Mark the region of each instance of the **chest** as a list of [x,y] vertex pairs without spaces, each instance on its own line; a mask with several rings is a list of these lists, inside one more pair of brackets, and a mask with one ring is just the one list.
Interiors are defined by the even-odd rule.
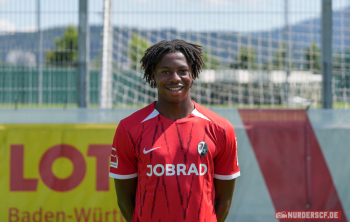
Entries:
[[188,121],[183,123],[174,123],[170,124],[159,122],[152,124],[146,125],[142,131],[137,142],[138,150],[136,154],[140,161],[145,164],[183,164],[187,165],[192,163],[199,164],[213,159],[216,155],[218,142],[217,140],[215,131],[209,123],[203,124],[202,122]]

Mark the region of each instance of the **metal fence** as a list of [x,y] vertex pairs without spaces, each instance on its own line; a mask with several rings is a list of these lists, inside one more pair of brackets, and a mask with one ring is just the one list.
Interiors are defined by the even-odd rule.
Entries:
[[[232,107],[307,108],[321,108],[322,75],[321,18],[321,0],[304,1],[300,0],[250,0],[246,1],[208,0],[184,1],[131,0],[129,1],[113,1],[110,12],[112,28],[110,34],[112,42],[107,49],[111,54],[110,60],[113,76],[108,80],[112,82],[111,99],[113,106],[141,106],[149,103],[157,98],[157,92],[145,83],[139,61],[147,47],[159,41],[179,38],[203,45],[205,66],[191,90],[192,99],[205,105],[214,106]],[[0,3],[0,24],[6,21],[16,24],[17,20],[31,20],[33,24],[27,25],[34,27],[41,25],[41,32],[16,29],[0,30],[0,107],[29,106],[61,107],[76,106],[78,98],[77,91],[77,66],[78,0],[70,1],[66,0],[59,4],[48,1],[43,5],[38,13],[34,6],[30,9],[23,8],[25,13],[14,6],[10,8],[9,4],[21,4],[13,2]],[[333,0],[333,42],[333,62],[332,91],[334,108],[348,108],[350,104],[350,37],[349,33],[350,21],[350,0]],[[101,99],[103,63],[103,19],[103,1],[89,0],[90,48],[90,107],[97,107]],[[41,60],[43,79],[42,104],[39,103],[39,64]],[[39,53],[40,33],[42,37],[42,52]],[[35,22],[39,14],[41,23]]]

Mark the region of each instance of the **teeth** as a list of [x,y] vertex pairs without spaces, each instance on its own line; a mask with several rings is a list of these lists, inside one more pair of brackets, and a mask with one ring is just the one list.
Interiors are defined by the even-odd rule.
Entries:
[[178,90],[182,88],[183,87],[180,87],[176,88],[168,88],[171,90]]

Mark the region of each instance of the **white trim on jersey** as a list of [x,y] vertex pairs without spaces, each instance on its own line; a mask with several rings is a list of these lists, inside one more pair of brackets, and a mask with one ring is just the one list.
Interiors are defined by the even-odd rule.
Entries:
[[209,119],[201,113],[196,109],[195,108],[192,112],[192,114],[198,117],[205,119],[209,121],[212,121]]
[[[210,119],[205,116],[196,109],[195,108],[192,112],[193,115],[204,119],[210,121],[211,121]],[[151,119],[159,115],[159,113],[155,108],[152,113],[144,119],[141,123]]]
[[152,113],[144,119],[141,123],[153,118],[157,116],[158,114],[159,116],[159,113],[155,108]]
[[231,175],[222,175],[214,174],[214,178],[222,180],[231,180],[237,178],[239,175],[240,177],[240,171]]
[[109,174],[109,178],[110,177],[117,179],[127,179],[136,178],[138,176],[136,172],[135,174],[123,175],[115,174],[110,172]]

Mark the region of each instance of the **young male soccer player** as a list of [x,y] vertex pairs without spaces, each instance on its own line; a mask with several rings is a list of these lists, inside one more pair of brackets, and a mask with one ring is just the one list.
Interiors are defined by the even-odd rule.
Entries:
[[211,222],[224,221],[228,214],[234,189],[235,180],[240,174],[237,157],[237,145],[234,129],[230,122],[191,100],[190,89],[194,80],[199,74],[203,64],[201,46],[176,39],[171,41],[162,41],[148,48],[144,56],[141,60],[142,67],[145,71],[144,78],[154,87],[158,88],[158,100],[121,121],[117,128],[113,143],[110,173],[110,177],[115,178],[115,185],[119,207],[127,222],[170,221],[187,221],[191,222],[202,221]]

